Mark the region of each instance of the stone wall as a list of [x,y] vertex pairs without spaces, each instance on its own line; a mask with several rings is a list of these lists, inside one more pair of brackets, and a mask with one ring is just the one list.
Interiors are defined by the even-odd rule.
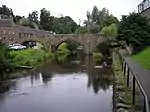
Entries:
[[[55,51],[59,45],[63,42],[65,42],[69,40],[75,41],[81,44],[84,48],[85,53],[88,54],[93,54],[93,49],[99,45],[99,44],[104,42],[108,40],[108,39],[109,38],[98,35],[93,35],[91,34],[87,35],[83,35],[67,34],[62,34],[64,35],[59,34],[57,35],[52,35],[40,37],[35,36],[23,37],[16,38],[14,41],[11,41],[13,43],[19,43],[21,44],[27,41],[36,41],[41,43],[45,48],[45,49],[49,50],[53,50],[51,49],[52,47],[54,52]],[[7,40],[9,41],[11,40]]]

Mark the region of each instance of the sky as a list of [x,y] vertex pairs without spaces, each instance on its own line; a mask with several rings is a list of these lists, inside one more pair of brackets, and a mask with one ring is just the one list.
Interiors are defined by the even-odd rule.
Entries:
[[94,6],[96,5],[99,9],[100,10],[105,7],[105,8],[109,9],[110,14],[112,14],[115,16],[119,19],[121,18],[121,15],[126,15],[130,13],[130,12],[137,11],[137,8],[138,4],[142,2],[142,0],[0,0],[0,5],[5,5],[10,8],[12,8],[15,15],[19,15],[27,17],[29,13],[30,12],[35,11],[39,11],[39,13],[42,8],[45,8],[51,12],[51,15],[60,17],[58,16],[62,15],[65,16],[69,16],[73,18],[77,23],[79,23],[79,19],[83,22],[86,18],[86,12],[89,11],[91,12]]

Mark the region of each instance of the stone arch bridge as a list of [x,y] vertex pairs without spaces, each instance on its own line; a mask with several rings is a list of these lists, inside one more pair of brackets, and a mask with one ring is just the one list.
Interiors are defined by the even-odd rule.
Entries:
[[13,40],[15,41],[11,41],[11,45],[13,43],[19,43],[21,44],[27,41],[35,41],[39,42],[43,45],[46,50],[51,50],[55,52],[56,48],[57,50],[58,45],[59,45],[63,42],[70,40],[75,41],[79,43],[83,46],[84,50],[85,53],[88,54],[92,54],[93,52],[94,47],[98,46],[99,44],[104,42],[110,40],[110,38],[99,35],[95,35],[89,34],[84,35],[68,34],[57,34],[55,35],[50,35],[42,37],[36,36],[32,36],[20,37]]

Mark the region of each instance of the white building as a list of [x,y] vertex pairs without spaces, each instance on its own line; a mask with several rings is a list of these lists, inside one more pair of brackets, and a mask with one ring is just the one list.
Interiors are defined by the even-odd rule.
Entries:
[[140,13],[150,7],[150,0],[143,0],[143,2],[138,5],[138,12]]

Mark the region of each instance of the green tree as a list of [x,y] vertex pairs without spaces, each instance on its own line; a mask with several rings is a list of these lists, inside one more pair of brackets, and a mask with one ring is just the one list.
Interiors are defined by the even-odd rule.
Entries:
[[92,19],[91,17],[92,21],[92,22],[97,23],[98,22],[99,10],[96,5],[95,7],[94,5],[93,10],[91,15]]
[[148,19],[144,17],[139,14],[135,13],[132,13],[127,16],[122,16],[122,18],[118,26],[118,35],[117,39],[120,41],[125,41],[127,45],[132,44],[134,46],[139,47],[146,46],[150,44],[150,27]]
[[110,15],[106,17],[103,22],[101,26],[102,28],[106,26],[108,26],[114,23],[116,24],[119,23],[118,19],[112,15]]
[[32,28],[37,29],[38,29],[38,26],[34,23],[30,21],[30,20],[26,18],[22,18],[19,23],[19,25]]
[[53,18],[55,17],[51,16],[50,11],[49,11],[44,8],[41,10],[40,19],[40,23],[41,27],[45,30],[51,31],[52,30],[52,26]]
[[77,48],[79,45],[79,43],[74,41],[69,41],[65,42],[67,43],[67,49],[72,53],[76,53],[77,52]]
[[0,15],[4,15],[9,16],[11,15],[11,11],[10,10],[6,5],[2,5],[0,8]]
[[67,16],[64,17],[56,18],[53,19],[53,30],[52,31],[58,34],[70,34],[75,33],[76,29],[77,31],[78,26],[71,17]]
[[98,16],[97,18],[98,14],[98,9],[95,5],[92,12],[92,13],[91,15],[89,11],[87,11],[87,16],[86,14],[87,17],[87,21],[86,19],[84,23],[87,28],[88,33],[90,33],[94,34],[99,32],[99,25],[97,23],[98,19],[97,21]]
[[1,41],[0,43],[0,71],[3,70],[5,70],[7,67],[9,59],[9,51],[7,47],[6,48],[6,44],[3,44]]
[[15,23],[16,21],[16,19],[14,13],[13,15],[13,10],[12,9],[7,7],[6,5],[2,5],[0,8],[0,16],[1,14],[2,18],[6,18],[4,19],[12,17]]
[[77,30],[74,32],[77,34],[86,34],[87,32],[87,28],[84,26],[79,26]]
[[97,23],[100,27],[101,29],[103,26],[104,22],[109,16],[109,10],[105,8],[103,8],[100,12],[99,10],[99,15],[98,13],[97,17],[98,15],[97,20],[98,18]]
[[101,30],[103,29],[101,28],[111,25],[113,23],[118,23],[118,19],[112,15],[109,14],[109,10],[105,8],[104,8],[101,10],[100,10],[95,6],[94,6],[91,14],[88,10],[86,17],[87,15],[87,21],[86,19],[84,23],[87,28],[88,33],[97,33]]
[[32,22],[36,23],[38,25],[39,24],[38,15],[38,11],[34,11],[31,13],[29,13],[28,19]]
[[19,24],[19,23],[22,18],[21,16],[17,15],[14,17],[16,18],[16,22],[14,23],[18,24]]
[[112,37],[116,37],[117,35],[117,25],[115,24],[111,24],[110,26],[104,27],[102,28],[101,33],[102,34],[106,36]]

